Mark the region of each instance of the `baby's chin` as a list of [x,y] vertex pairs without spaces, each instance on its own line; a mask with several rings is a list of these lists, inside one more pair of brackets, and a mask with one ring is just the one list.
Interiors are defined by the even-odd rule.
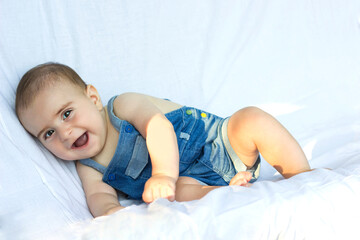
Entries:
[[81,158],[79,159],[78,157],[65,155],[58,155],[54,154],[56,157],[64,161],[74,161],[82,159],[86,159],[85,158]]
[[101,148],[97,149],[92,149],[92,151],[86,151],[86,153],[81,154],[77,154],[69,156],[65,156],[65,158],[60,158],[66,161],[73,161],[85,159],[91,158],[95,158],[101,151]]
[[58,155],[54,154],[56,157],[62,160],[67,161],[75,161],[85,159],[92,158],[97,155],[95,154],[64,154]]

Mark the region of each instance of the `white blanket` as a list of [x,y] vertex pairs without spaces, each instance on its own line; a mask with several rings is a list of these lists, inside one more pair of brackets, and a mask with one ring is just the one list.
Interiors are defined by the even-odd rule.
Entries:
[[[81,0],[48,1],[42,0],[14,1],[0,0],[0,239],[167,239],[355,239],[359,237],[360,204],[360,66],[360,0],[301,0],[285,1],[247,0],[151,1],[127,0],[91,1]],[[212,192],[200,200],[184,203],[170,202],[159,200],[149,205],[122,200],[129,207],[110,216],[93,219],[87,207],[83,191],[73,163],[56,159],[36,141],[23,130],[14,113],[15,90],[20,77],[31,67],[47,61],[61,62],[74,68],[85,81],[96,86],[100,92],[104,104],[113,95],[130,91],[145,93],[209,111],[227,117],[240,108],[251,105],[257,106],[274,115],[290,131],[303,147],[312,167],[320,169],[284,180],[264,161],[261,167],[261,177],[251,188],[225,187]]]

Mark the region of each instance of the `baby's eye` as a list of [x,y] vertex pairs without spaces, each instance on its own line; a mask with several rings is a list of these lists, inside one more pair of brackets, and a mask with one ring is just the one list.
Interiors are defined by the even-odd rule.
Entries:
[[72,110],[68,110],[64,112],[62,118],[64,120],[70,116]]
[[50,137],[51,137],[54,132],[54,130],[50,130],[46,132],[44,136],[45,138],[45,140]]

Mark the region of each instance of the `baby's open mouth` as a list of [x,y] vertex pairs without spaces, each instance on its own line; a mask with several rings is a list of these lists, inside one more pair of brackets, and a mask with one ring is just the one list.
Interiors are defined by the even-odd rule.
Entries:
[[86,131],[85,133],[78,138],[73,144],[73,147],[78,148],[84,146],[88,141],[88,135]]

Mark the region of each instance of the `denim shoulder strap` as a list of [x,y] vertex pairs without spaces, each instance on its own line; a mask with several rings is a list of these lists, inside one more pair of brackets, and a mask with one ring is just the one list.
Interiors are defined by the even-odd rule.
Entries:
[[113,96],[108,102],[107,109],[109,118],[111,123],[115,128],[116,129],[120,132],[120,130],[123,120],[119,119],[115,114],[113,110],[113,106],[114,100],[115,100],[117,96]]
[[89,158],[87,159],[85,159],[79,160],[81,164],[91,167],[100,172],[103,174],[105,173],[106,169],[106,167],[105,167],[93,160]]

